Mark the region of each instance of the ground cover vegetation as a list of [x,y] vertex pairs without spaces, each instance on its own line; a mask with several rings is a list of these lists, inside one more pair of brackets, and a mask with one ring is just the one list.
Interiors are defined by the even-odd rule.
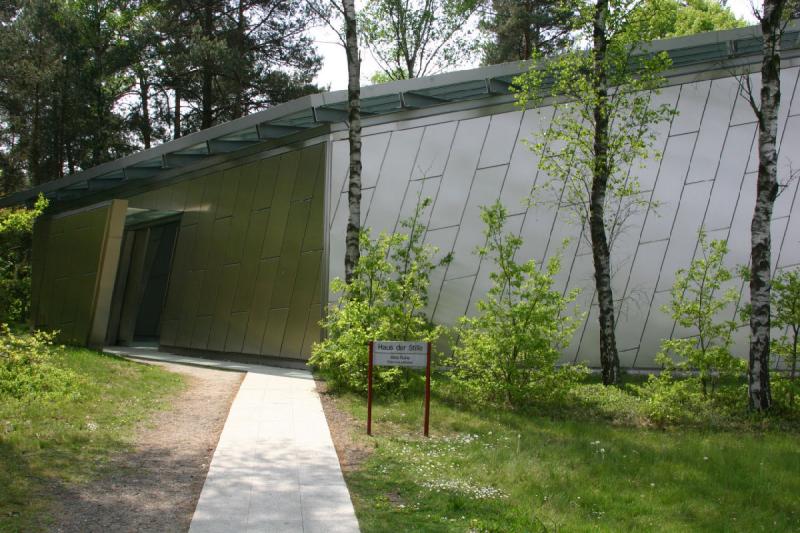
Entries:
[[[745,364],[731,355],[733,331],[747,324],[737,312],[733,289],[743,283],[725,265],[727,250],[723,241],[708,241],[701,231],[697,257],[677,274],[671,300],[661,311],[675,319],[681,334],[663,341],[660,357],[665,371],[648,377],[622,373],[619,386],[608,387],[583,368],[555,364],[577,311],[568,306],[573,295],[552,290],[552,279],[558,272],[558,257],[545,264],[514,262],[521,239],[504,231],[504,208],[499,203],[482,209],[487,242],[475,252],[495,263],[491,288],[476,310],[451,333],[452,355],[439,354],[434,372],[431,439],[421,438],[423,393],[420,376],[388,369],[398,381],[377,390],[373,415],[373,437],[365,436],[366,403],[364,397],[368,325],[342,321],[312,362],[330,361],[321,373],[329,378],[337,359],[356,352],[348,361],[360,366],[358,383],[328,379],[332,404],[352,417],[352,440],[370,451],[362,462],[345,474],[363,531],[390,531],[402,523],[406,531],[530,532],[534,531],[625,530],[790,531],[800,526],[793,495],[800,487],[800,452],[795,445],[800,431],[800,411],[794,401],[794,376],[775,377],[775,405],[768,416],[749,410]],[[781,274],[772,307],[785,325],[797,323],[797,271]],[[792,362],[795,327],[790,325],[781,341],[787,362]],[[367,262],[374,244],[393,240],[385,234],[374,241],[363,239],[362,260]],[[359,345],[350,344],[350,328],[360,330]],[[358,309],[358,302],[347,301],[340,308]],[[760,505],[751,505],[756,493]]]
[[134,427],[153,411],[163,407],[167,398],[184,386],[181,377],[157,368],[78,348],[65,348],[53,344],[53,335],[45,333],[15,333],[5,324],[0,329],[0,531],[33,531],[46,528],[50,522],[50,500],[61,486],[85,482],[104,472],[112,453],[126,450]]
[[[800,487],[797,432],[673,428],[660,430],[632,426],[622,413],[639,412],[638,401],[617,388],[596,384],[591,390],[599,396],[572,399],[560,414],[551,410],[514,411],[470,402],[454,402],[448,395],[447,382],[436,381],[431,410],[431,438],[421,438],[421,391],[404,399],[379,397],[373,409],[373,438],[365,435],[366,404],[362,396],[344,392],[333,396],[334,405],[353,416],[353,441],[373,451],[359,467],[345,473],[363,532],[392,532],[401,523],[403,531],[438,532],[463,531],[508,533],[564,531],[795,531],[800,525],[795,495]],[[746,397],[740,395],[742,409],[747,409]],[[608,412],[613,418],[603,420],[601,412]],[[613,411],[606,408],[611,402],[617,403]]]

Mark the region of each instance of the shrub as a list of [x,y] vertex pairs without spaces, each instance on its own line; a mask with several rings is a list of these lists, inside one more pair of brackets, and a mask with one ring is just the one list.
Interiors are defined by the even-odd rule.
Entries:
[[779,373],[772,373],[770,381],[772,397],[777,410],[785,414],[800,416],[800,404],[795,400],[800,392],[800,381]]
[[567,314],[567,307],[576,297],[579,291],[572,291],[565,296],[553,288],[554,277],[560,269],[560,256],[554,256],[543,269],[532,260],[520,265],[514,258],[522,244],[522,239],[514,235],[503,233],[508,211],[497,201],[493,206],[482,208],[481,217],[485,224],[486,245],[476,251],[481,257],[491,257],[495,267],[490,276],[492,285],[485,297],[477,303],[477,316],[461,318],[458,328],[459,339],[452,356],[453,380],[474,398],[517,406],[535,400],[552,400],[562,395],[583,373],[573,368],[557,369],[556,365],[562,350],[568,343],[577,325],[577,313]]
[[[310,364],[320,371],[332,387],[364,392],[367,386],[368,354],[367,342],[371,340],[423,340],[435,343],[443,334],[443,327],[432,325],[425,314],[428,298],[429,277],[432,271],[450,260],[450,256],[435,264],[432,259],[437,248],[422,243],[425,229],[420,223],[421,215],[430,204],[430,200],[420,201],[413,217],[400,223],[407,233],[381,234],[374,240],[370,239],[369,230],[362,232],[360,240],[361,255],[350,285],[339,279],[332,280],[332,291],[341,295],[337,303],[331,304],[321,324],[327,332],[327,338],[313,347]],[[415,374],[396,368],[375,367],[373,375],[375,390],[380,391],[401,392],[409,386]]]
[[795,270],[783,272],[772,281],[772,326],[787,330],[785,334],[773,340],[771,348],[773,353],[782,358],[789,364],[789,383],[781,385],[786,391],[786,399],[789,405],[794,405],[795,394],[797,387],[795,382],[798,356],[798,343],[800,335],[800,272]]
[[[676,368],[697,375],[704,395],[708,393],[709,384],[713,395],[721,376],[743,370],[743,362],[731,355],[732,335],[737,326],[734,320],[721,320],[718,315],[737,300],[739,294],[733,287],[723,291],[723,284],[732,279],[732,273],[723,265],[727,250],[727,242],[720,240],[707,242],[703,229],[699,233],[698,249],[702,256],[692,261],[688,269],[677,270],[671,293],[671,302],[662,308],[681,326],[695,332],[689,337],[663,341],[656,361],[669,371]],[[676,362],[672,356],[678,357]]]
[[57,349],[53,343],[55,334],[38,331],[28,335],[17,335],[5,324],[0,324],[0,397],[8,397],[20,400],[27,400],[68,396],[77,390],[77,375],[70,371],[57,367],[52,360]]
[[26,320],[28,316],[30,298],[31,254],[33,225],[35,220],[44,210],[49,203],[41,194],[32,209],[0,209],[0,322],[18,323]]

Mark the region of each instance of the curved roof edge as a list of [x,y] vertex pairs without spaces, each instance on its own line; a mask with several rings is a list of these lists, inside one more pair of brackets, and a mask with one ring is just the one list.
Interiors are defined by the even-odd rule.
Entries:
[[[305,96],[235,120],[200,131],[54,181],[0,198],[0,208],[28,202],[41,193],[56,201],[77,199],[102,190],[110,192],[119,185],[135,180],[142,182],[185,166],[194,167],[203,160],[224,154],[230,154],[261,143],[277,146],[290,143],[314,130],[324,132],[323,126],[347,121],[347,91],[342,90]],[[456,102],[486,100],[486,106],[497,102],[492,97],[507,96],[513,78],[530,67],[530,62],[519,61],[370,86],[362,87],[362,113],[365,118],[393,114],[407,110],[430,110],[433,115],[439,106]],[[734,62],[752,64],[760,61],[761,35],[758,25],[738,29],[704,33],[652,42],[644,49],[649,52],[668,52],[673,62],[672,75],[679,75],[688,68]],[[800,55],[800,21],[794,20],[787,26],[782,42],[785,57]]]

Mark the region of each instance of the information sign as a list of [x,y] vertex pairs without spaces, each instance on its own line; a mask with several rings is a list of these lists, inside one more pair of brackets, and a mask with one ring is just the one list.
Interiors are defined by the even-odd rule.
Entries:
[[424,368],[426,375],[424,413],[424,436],[429,436],[431,364],[431,342],[398,341],[369,341],[368,377],[368,399],[367,422],[367,434],[371,435],[372,420],[373,378],[373,366],[389,366],[416,369]]
[[374,366],[387,366],[413,368],[425,368],[427,364],[427,343],[423,342],[389,341],[374,341],[373,348],[373,362]]

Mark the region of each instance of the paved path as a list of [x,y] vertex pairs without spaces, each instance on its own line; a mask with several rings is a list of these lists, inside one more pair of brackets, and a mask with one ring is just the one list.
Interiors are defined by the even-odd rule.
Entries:
[[[248,372],[233,403],[216,450],[191,523],[190,533],[236,533],[240,532],[287,533],[358,533],[358,525],[313,379],[307,371],[231,363],[230,368]],[[108,349],[107,351],[151,359],[179,361],[186,358],[156,352]],[[191,364],[203,364],[203,359],[191,358]],[[226,368],[226,364],[214,361],[211,366]]]

